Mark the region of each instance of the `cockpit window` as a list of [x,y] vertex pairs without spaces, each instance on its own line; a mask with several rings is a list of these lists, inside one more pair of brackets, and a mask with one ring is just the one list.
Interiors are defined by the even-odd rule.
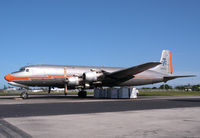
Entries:
[[12,74],[15,73],[26,71],[25,70],[24,66],[23,68],[20,68],[20,70],[15,72],[12,72]]
[[25,71],[25,68],[20,68],[19,72],[20,70],[20,72]]

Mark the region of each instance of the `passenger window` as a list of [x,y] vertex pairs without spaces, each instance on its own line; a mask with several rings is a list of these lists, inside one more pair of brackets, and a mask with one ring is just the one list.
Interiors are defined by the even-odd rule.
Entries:
[[29,72],[29,69],[26,69],[26,72]]

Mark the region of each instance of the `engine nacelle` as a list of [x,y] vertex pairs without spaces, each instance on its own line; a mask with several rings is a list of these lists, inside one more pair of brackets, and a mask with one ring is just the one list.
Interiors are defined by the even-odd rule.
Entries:
[[84,87],[85,89],[89,89],[90,88],[90,84],[86,83],[85,82]]
[[98,73],[94,71],[89,71],[91,72],[87,72],[83,74],[83,79],[87,82],[93,82],[98,80],[98,78],[101,74],[102,73]]
[[78,86],[79,84],[79,78],[77,77],[69,77],[68,79],[67,77],[68,86]]

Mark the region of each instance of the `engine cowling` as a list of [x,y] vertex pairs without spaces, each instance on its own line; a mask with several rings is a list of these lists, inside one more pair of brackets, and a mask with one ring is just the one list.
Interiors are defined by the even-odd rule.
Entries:
[[94,82],[98,80],[98,77],[102,75],[102,73],[98,73],[94,71],[89,71],[91,72],[87,72],[83,74],[83,79],[87,82]]
[[80,81],[79,82],[79,78],[77,77],[69,77],[68,79],[67,77],[68,86],[78,86]]

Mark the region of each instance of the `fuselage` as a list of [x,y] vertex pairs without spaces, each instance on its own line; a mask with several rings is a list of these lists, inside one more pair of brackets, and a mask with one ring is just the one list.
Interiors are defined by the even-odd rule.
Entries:
[[[72,77],[75,76],[81,76],[86,72],[90,72],[91,70],[100,71],[102,70],[111,73],[120,70],[124,69],[120,67],[105,67],[85,66],[74,66],[54,65],[32,65],[30,66],[26,66],[21,68],[19,71],[6,75],[5,78],[9,83],[13,85],[24,86],[28,86],[49,87],[58,87],[62,88],[65,87],[66,82],[66,78]],[[119,82],[118,86],[135,86],[149,84],[158,83],[163,81],[163,77],[167,74],[163,74],[150,69],[131,77],[133,78],[120,83]],[[107,82],[102,82],[99,86],[111,86],[106,83]],[[74,86],[69,86],[68,89],[73,89],[76,87]],[[93,85],[92,83],[91,88],[95,87],[94,83]]]

